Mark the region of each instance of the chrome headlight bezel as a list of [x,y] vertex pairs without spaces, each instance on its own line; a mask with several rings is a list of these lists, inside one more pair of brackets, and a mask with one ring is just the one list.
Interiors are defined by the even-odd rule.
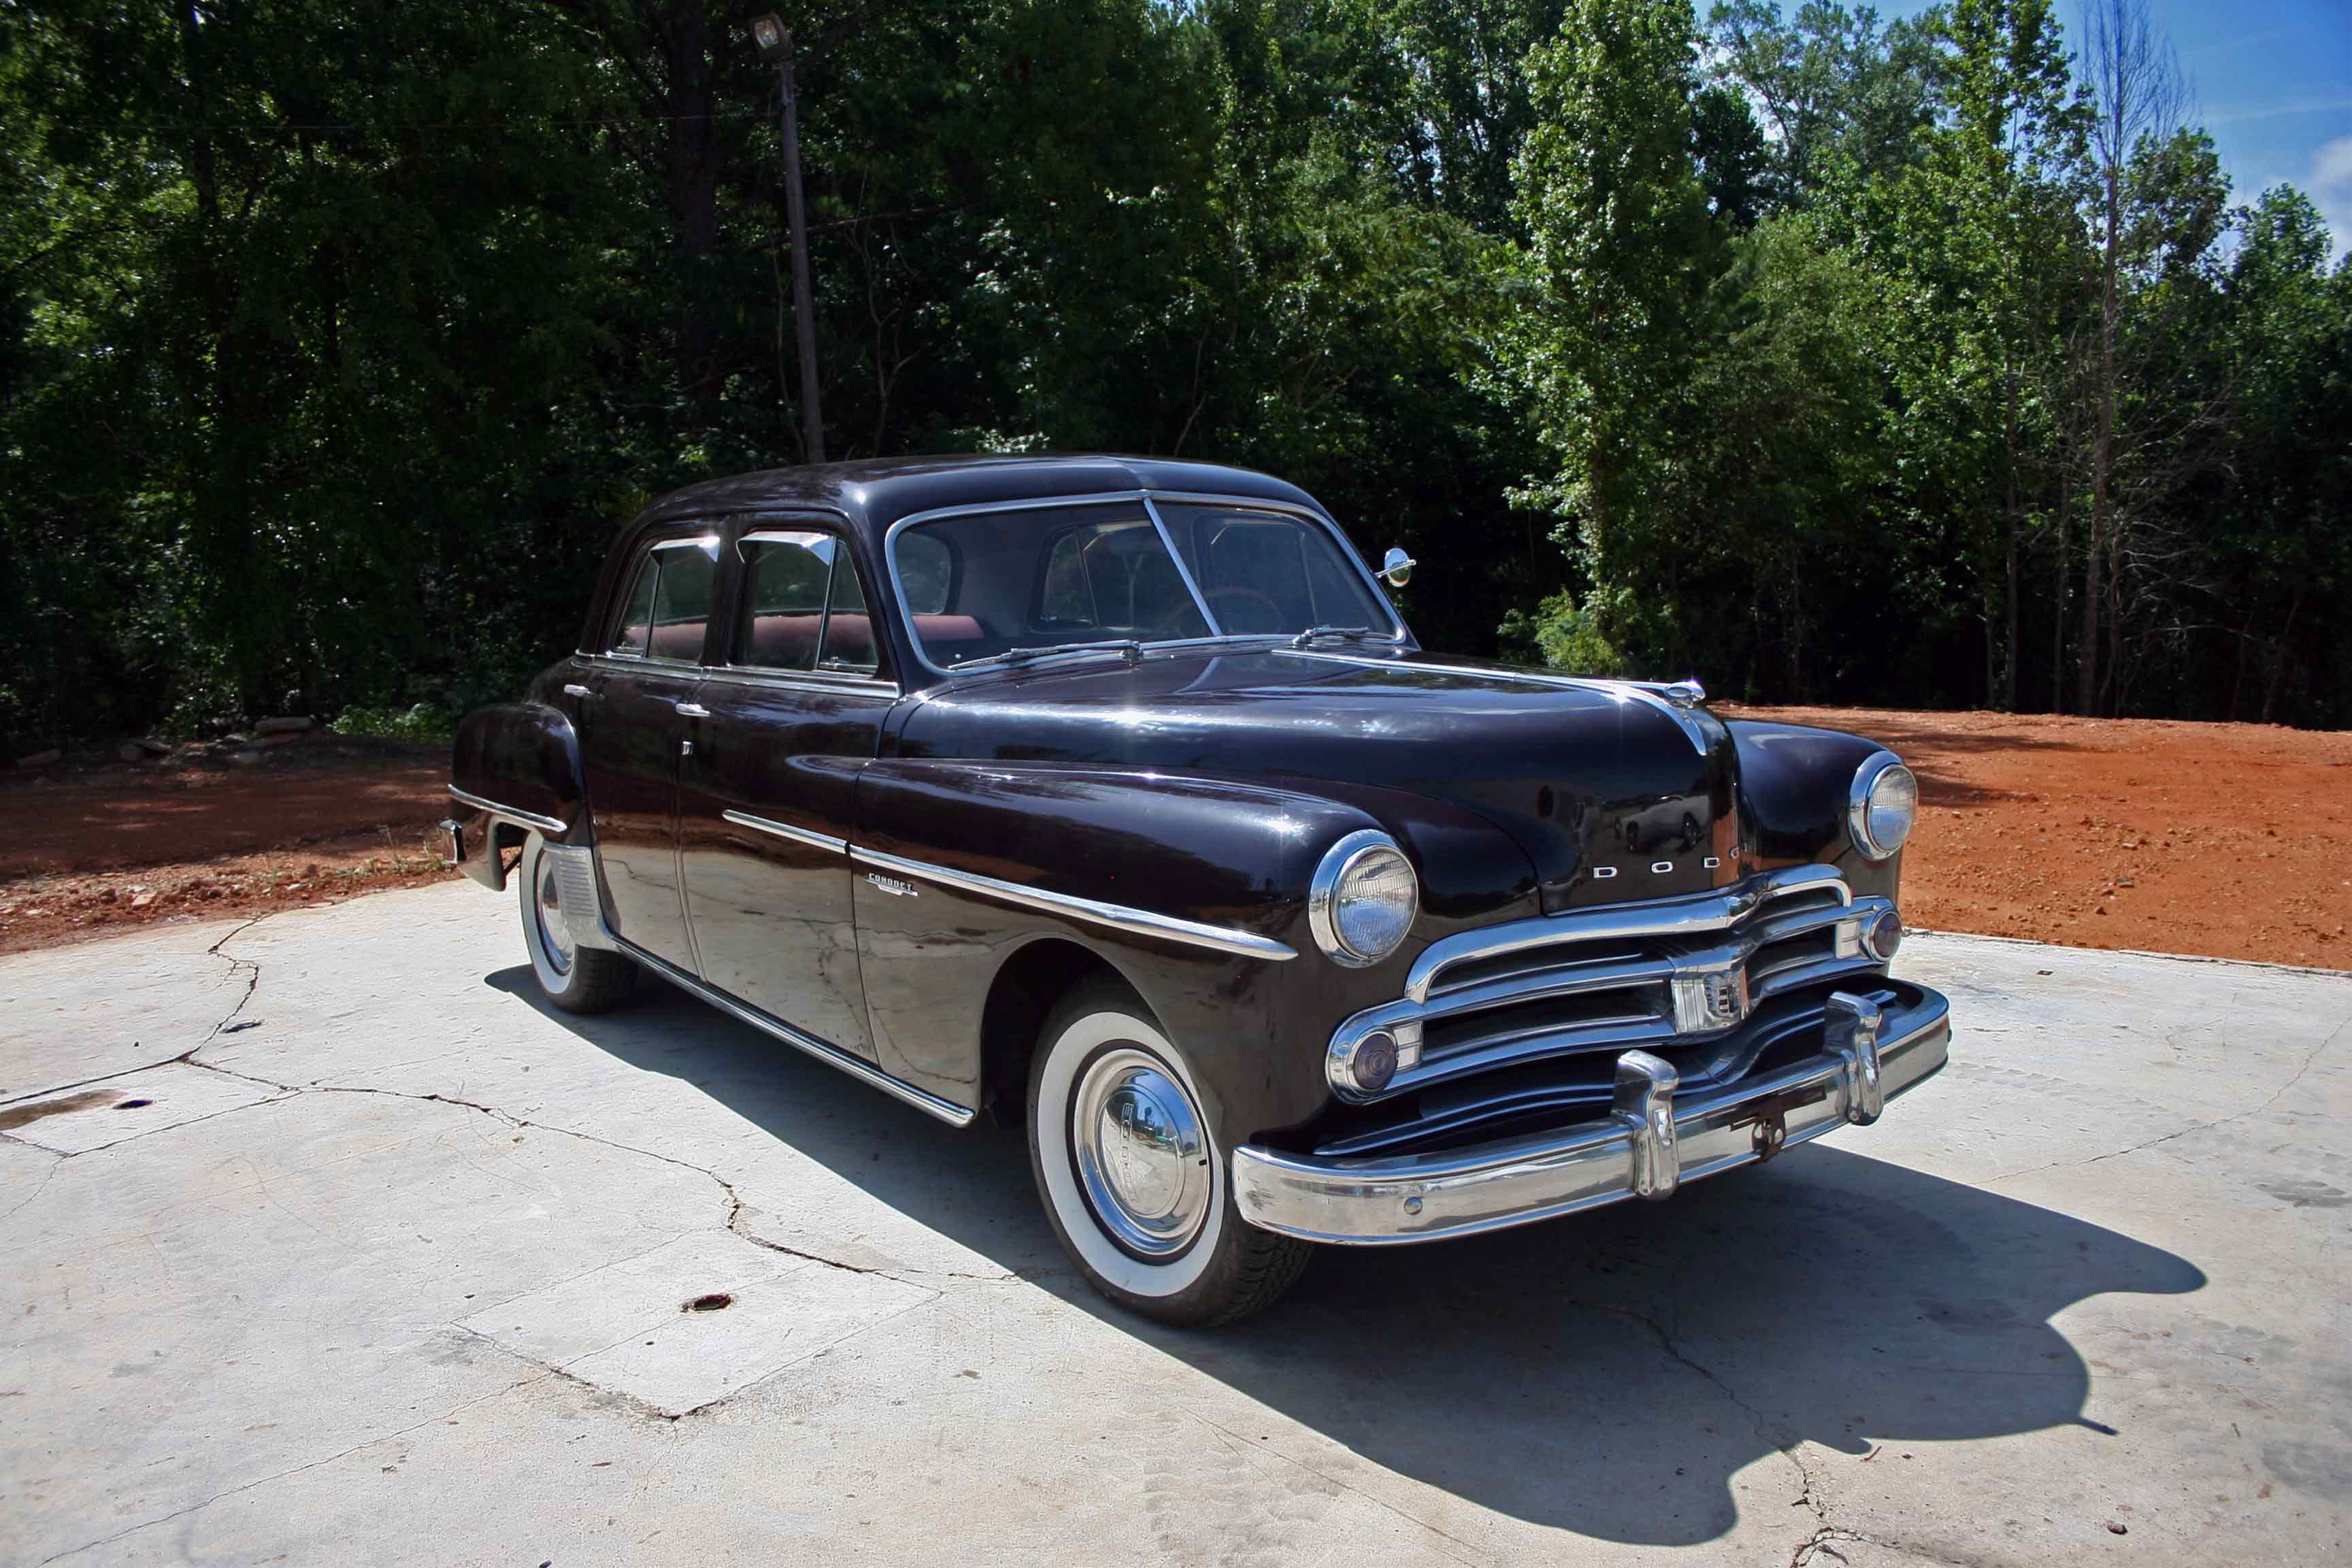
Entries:
[[[1418,915],[1418,877],[1409,859],[1391,835],[1376,830],[1361,830],[1343,836],[1323,855],[1310,883],[1307,906],[1310,929],[1318,946],[1334,962],[1345,967],[1369,967],[1395,954]],[[1401,866],[1411,886],[1411,903],[1393,939],[1377,951],[1367,951],[1351,943],[1342,932],[1341,906],[1349,880],[1370,864],[1391,858]]]
[[[1891,752],[1881,750],[1865,758],[1854,774],[1850,789],[1847,822],[1850,841],[1867,860],[1883,862],[1901,851],[1916,828],[1917,817],[1917,791],[1916,776]],[[1883,836],[1873,832],[1871,823],[1874,798],[1883,784],[1908,785],[1912,794],[1910,811],[1899,834],[1890,842],[1883,841]]]

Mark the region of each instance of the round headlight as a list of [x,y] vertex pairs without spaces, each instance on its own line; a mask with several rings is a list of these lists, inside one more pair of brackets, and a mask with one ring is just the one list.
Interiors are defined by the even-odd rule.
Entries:
[[1854,777],[1850,797],[1849,829],[1855,846],[1870,860],[1885,860],[1901,849],[1912,831],[1916,814],[1917,787],[1913,774],[1892,753],[1881,751],[1865,759]]
[[1368,830],[1348,834],[1328,851],[1318,867],[1308,894],[1309,924],[1318,943],[1333,961],[1347,967],[1366,967],[1387,957],[1404,940],[1418,910],[1418,883],[1410,862],[1388,834]]

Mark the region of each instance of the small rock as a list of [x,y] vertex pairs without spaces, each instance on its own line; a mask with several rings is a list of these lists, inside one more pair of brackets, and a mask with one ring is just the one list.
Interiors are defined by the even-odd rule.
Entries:
[[253,726],[253,732],[258,736],[294,735],[309,730],[315,721],[308,716],[287,716],[262,718]]
[[256,749],[240,749],[230,754],[227,759],[234,766],[251,766],[258,763],[261,759],[263,753]]
[[2136,885],[2135,878],[2128,876],[2124,876],[2117,879],[2116,885],[2122,888],[2130,888]]
[[2118,1535],[2128,1534],[2127,1527],[2120,1521],[2110,1521],[2105,1523],[2105,1528],[2109,1532]]
[[148,756],[156,757],[169,755],[173,749],[170,744],[152,737],[142,737],[131,742]]
[[135,763],[144,760],[148,754],[140,743],[133,741],[127,741],[117,747],[116,755],[124,763]]
[[15,765],[25,769],[44,767],[58,762],[61,758],[62,752],[55,747],[47,750],[18,757]]
[[265,732],[257,735],[251,744],[256,749],[275,747],[300,741],[304,737],[300,732]]

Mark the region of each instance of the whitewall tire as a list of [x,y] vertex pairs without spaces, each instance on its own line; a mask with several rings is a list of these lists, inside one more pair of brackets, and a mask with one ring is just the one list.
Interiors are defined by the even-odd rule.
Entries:
[[636,965],[619,952],[580,946],[572,940],[553,864],[543,853],[542,836],[533,831],[527,840],[515,873],[525,943],[541,990],[551,1005],[565,1011],[584,1014],[607,1010],[633,995],[640,973]]
[[1107,978],[1076,988],[1046,1019],[1033,1058],[1025,1115],[1034,1176],[1060,1242],[1095,1290],[1130,1310],[1171,1323],[1205,1325],[1229,1321],[1265,1307],[1295,1281],[1309,1253],[1306,1244],[1246,1226],[1232,1203],[1223,1150],[1207,1124],[1189,1066],[1129,988]]

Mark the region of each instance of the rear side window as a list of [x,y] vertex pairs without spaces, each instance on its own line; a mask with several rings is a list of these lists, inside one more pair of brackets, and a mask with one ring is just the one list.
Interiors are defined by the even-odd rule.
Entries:
[[838,537],[816,531],[764,530],[745,537],[739,544],[746,581],[737,656],[743,664],[774,670],[871,674],[877,668],[872,625],[854,562]]
[[639,562],[607,652],[618,655],[688,664],[699,663],[706,640],[719,544],[716,535],[696,538],[664,540],[652,546]]

